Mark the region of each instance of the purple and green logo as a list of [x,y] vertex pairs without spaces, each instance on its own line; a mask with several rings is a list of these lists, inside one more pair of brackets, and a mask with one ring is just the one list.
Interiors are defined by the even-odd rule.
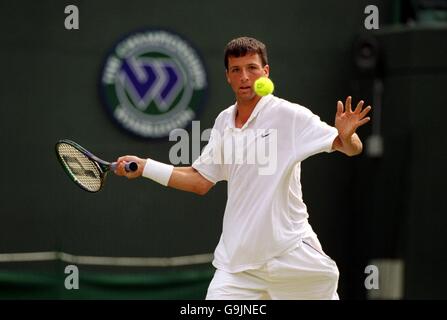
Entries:
[[126,130],[141,137],[148,138],[155,138],[168,136],[173,129],[185,127],[195,119],[198,110],[203,102],[208,85],[204,65],[199,56],[189,43],[177,35],[163,30],[149,30],[129,35],[118,43],[106,59],[101,77],[101,85],[104,103],[115,120]]

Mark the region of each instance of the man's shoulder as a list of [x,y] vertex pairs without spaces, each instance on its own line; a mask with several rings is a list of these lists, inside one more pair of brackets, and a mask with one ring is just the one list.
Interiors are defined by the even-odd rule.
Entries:
[[298,103],[292,102],[285,99],[274,96],[273,96],[270,102],[272,107],[273,108],[270,108],[271,111],[276,113],[277,114],[282,114],[286,116],[304,115],[308,115],[312,113],[308,108]]
[[224,124],[234,113],[234,109],[237,107],[234,105],[232,105],[230,106],[219,113],[215,120],[215,126],[220,126]]
[[217,118],[223,117],[227,117],[231,115],[234,111],[234,110],[236,107],[236,105],[234,104],[230,106],[220,112]]

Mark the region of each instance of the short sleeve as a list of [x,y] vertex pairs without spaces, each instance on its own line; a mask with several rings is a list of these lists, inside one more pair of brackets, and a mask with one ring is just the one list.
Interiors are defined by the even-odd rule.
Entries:
[[323,152],[332,152],[332,146],[335,139],[338,135],[338,130],[334,127],[329,125],[320,119],[317,115],[313,114],[310,110],[303,108],[300,113],[296,114],[294,119],[295,137],[295,155],[297,160],[301,161],[315,154]]
[[225,179],[222,150],[222,136],[219,130],[217,129],[215,124],[212,130],[211,129],[210,139],[208,143],[204,148],[200,156],[196,159],[192,165],[192,167],[198,171],[201,175],[214,184]]

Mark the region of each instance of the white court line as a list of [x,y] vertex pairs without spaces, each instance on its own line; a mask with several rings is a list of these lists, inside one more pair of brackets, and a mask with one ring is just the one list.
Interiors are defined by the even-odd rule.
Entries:
[[4,253],[0,254],[0,262],[18,262],[41,261],[61,260],[62,261],[75,264],[91,265],[114,266],[148,267],[165,267],[182,266],[200,264],[211,263],[213,259],[213,253],[173,257],[110,257],[88,256],[79,256],[70,254],[63,252],[53,252],[39,252],[17,253]]

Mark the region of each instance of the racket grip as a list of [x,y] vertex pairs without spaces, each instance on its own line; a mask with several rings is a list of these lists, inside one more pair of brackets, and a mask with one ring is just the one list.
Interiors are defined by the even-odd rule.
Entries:
[[[127,162],[124,167],[126,172],[133,172],[137,170],[138,168],[138,164],[135,162]],[[110,170],[115,171],[117,164],[118,163],[114,162],[110,165]]]

